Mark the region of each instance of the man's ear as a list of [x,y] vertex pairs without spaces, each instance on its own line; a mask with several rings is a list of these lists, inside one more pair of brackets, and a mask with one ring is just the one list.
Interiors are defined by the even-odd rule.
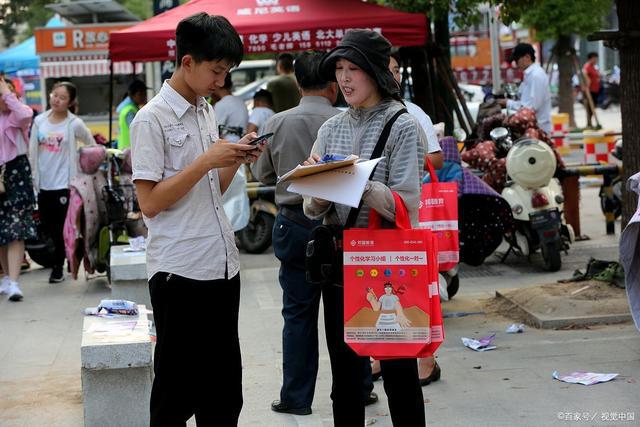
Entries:
[[181,67],[188,71],[191,71],[191,69],[195,63],[194,59],[191,55],[187,54],[182,57],[181,63]]

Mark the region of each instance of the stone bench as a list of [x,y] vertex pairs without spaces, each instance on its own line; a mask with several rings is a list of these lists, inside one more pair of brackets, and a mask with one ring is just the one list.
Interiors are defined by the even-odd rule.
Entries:
[[149,406],[153,375],[152,362],[152,344],[149,334],[149,323],[144,305],[139,305],[140,316],[106,318],[85,315],[81,348],[81,373],[83,396],[85,427],[140,427],[149,425]]
[[131,301],[151,307],[146,267],[146,252],[126,252],[123,250],[129,246],[111,246],[110,266],[111,286],[111,299],[123,299]]

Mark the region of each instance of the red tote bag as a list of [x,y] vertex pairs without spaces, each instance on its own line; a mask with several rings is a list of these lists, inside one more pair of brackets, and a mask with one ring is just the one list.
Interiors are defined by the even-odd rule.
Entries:
[[396,229],[379,229],[380,217],[372,208],[368,229],[349,229],[344,231],[344,340],[359,355],[380,358],[405,358],[418,357],[431,343],[432,311],[433,304],[429,296],[429,285],[437,274],[435,262],[436,256],[432,231],[423,229],[412,229],[404,203],[398,195],[394,194],[396,205]]
[[[431,336],[431,340],[429,344],[422,349],[418,356],[419,357],[428,357],[433,355],[437,349],[443,342],[445,337],[439,292],[438,273],[436,269],[432,269],[432,275],[431,280],[428,285],[428,291],[431,307],[431,326],[430,330]],[[429,257],[428,262],[434,265],[437,261],[437,251],[431,251],[428,255]],[[438,243],[438,238],[434,235],[432,236],[434,248]]]
[[440,182],[431,163],[427,158],[427,166],[432,182],[423,184],[419,212],[419,227],[432,230],[438,241],[438,271],[448,271],[454,268],[459,262],[458,202],[458,195],[457,182]]

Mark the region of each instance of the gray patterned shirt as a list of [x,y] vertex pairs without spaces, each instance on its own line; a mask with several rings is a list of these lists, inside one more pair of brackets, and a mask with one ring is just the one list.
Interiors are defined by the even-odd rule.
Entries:
[[[401,114],[393,125],[383,153],[384,158],[377,166],[372,181],[367,187],[363,196],[363,205],[355,225],[357,227],[367,227],[369,211],[372,207],[388,220],[395,219],[392,191],[400,195],[407,207],[412,223],[416,225],[420,197],[421,177],[424,165],[424,150],[426,138],[415,118],[409,114]],[[403,104],[394,100],[385,100],[375,106],[362,109],[350,108],[346,111],[328,120],[320,129],[311,152],[319,155],[330,154],[346,155],[353,154],[369,160],[386,122],[399,110],[405,108]],[[305,197],[304,208],[306,215],[313,219],[323,218],[326,224],[345,224],[351,207],[339,204],[323,204],[314,199]]]

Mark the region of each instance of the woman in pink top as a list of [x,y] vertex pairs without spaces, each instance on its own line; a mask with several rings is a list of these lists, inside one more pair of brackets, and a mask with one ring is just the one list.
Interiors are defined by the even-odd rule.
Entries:
[[5,275],[0,283],[0,294],[8,294],[9,301],[22,301],[23,295],[18,285],[21,264],[24,256],[24,240],[36,238],[36,227],[32,216],[35,199],[32,182],[31,168],[26,155],[27,151],[28,133],[33,114],[32,110],[17,99],[15,89],[11,81],[0,78],[0,183],[0,251],[0,264]]

